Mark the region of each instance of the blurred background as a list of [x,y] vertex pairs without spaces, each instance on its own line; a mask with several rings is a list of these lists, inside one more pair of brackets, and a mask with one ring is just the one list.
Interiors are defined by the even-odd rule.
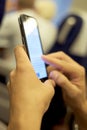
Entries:
[[[33,6],[29,4],[29,11],[30,15],[31,15],[37,18],[39,24],[40,32],[44,53],[48,53],[62,50],[63,51],[69,55],[80,64],[84,66],[87,73],[87,35],[86,37],[87,29],[87,0],[34,0]],[[16,45],[20,43],[22,43],[19,29],[17,21],[19,14],[24,13],[24,11],[24,10],[28,9],[28,7],[21,7],[25,9],[21,11],[21,8],[18,3],[19,3],[19,0],[6,0],[4,16],[1,24],[0,31],[0,120],[6,125],[8,124],[9,116],[9,98],[7,90],[6,85],[9,79],[9,74],[11,70],[15,67],[15,60],[13,51]],[[28,15],[28,11],[25,11],[25,13],[27,13]],[[28,0],[29,3],[30,0]]]

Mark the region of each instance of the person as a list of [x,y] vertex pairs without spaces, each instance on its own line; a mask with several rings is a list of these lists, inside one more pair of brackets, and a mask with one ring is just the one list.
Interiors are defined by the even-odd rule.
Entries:
[[[35,0],[18,0],[17,7],[18,10],[16,11],[12,11],[12,13],[8,13],[4,15],[2,23],[2,26],[0,28],[0,47],[6,46],[6,49],[5,54],[6,58],[3,58],[2,61],[1,67],[4,72],[6,69],[6,79],[8,79],[8,75],[11,70],[15,67],[15,60],[13,52],[14,49],[17,44],[21,44],[22,42],[22,40],[19,26],[18,22],[18,18],[20,15],[21,14],[26,14],[32,16],[36,18],[38,23],[40,35],[43,47],[44,53],[48,53],[47,52],[54,42],[55,40],[57,31],[56,28],[51,21],[47,20],[39,15],[34,8],[34,4]],[[50,29],[50,34],[49,32]],[[4,66],[3,64],[4,61]]]
[[10,13],[16,11],[17,9],[17,4],[18,0],[7,0],[6,2],[5,11],[6,13]]
[[[46,19],[48,19],[52,21],[53,22],[52,19],[53,21],[53,19],[55,16],[57,8],[56,7],[56,3],[54,1],[50,0],[45,0],[47,1],[41,0],[36,0],[35,3],[35,8],[40,15]],[[45,11],[45,9],[46,9],[46,10]],[[59,13],[59,12],[58,11],[58,13]],[[57,13],[57,15],[58,15],[58,14]],[[55,23],[53,23],[53,24],[54,24]]]
[[[64,99],[66,103],[72,110],[74,114],[76,119],[75,119],[77,124],[79,124],[78,129],[83,129],[83,130],[87,129],[87,124],[86,126],[87,120],[87,119],[85,115],[87,114],[87,107],[86,90],[86,75],[84,67],[83,67],[74,61],[69,57],[62,52],[58,52],[58,53],[51,54],[46,57],[46,56],[43,57],[44,61],[49,64],[55,68],[49,68],[51,69],[52,72],[50,74],[50,78],[54,79],[55,82],[62,88]],[[81,114],[82,112],[83,114],[83,115]],[[53,69],[53,72],[52,70]]]
[[[13,70],[10,75],[10,82],[8,83],[8,87],[10,98],[10,102],[12,106],[12,108],[10,112],[10,123],[8,127],[8,130],[12,129],[12,130],[16,129],[20,129],[20,125],[19,125],[21,123],[23,124],[25,121],[26,125],[21,128],[23,129],[27,129],[27,130],[31,128],[33,130],[38,130],[38,127],[40,130],[41,117],[42,119],[43,114],[47,109],[49,105],[50,102],[50,100],[54,94],[54,90],[52,86],[52,83],[54,86],[54,82],[51,81],[53,80],[49,80],[44,83],[41,83],[41,82],[37,77],[29,60],[23,48],[21,47],[17,47],[15,50],[16,61],[17,65],[16,68],[17,70]],[[22,82],[18,83],[20,84],[18,85],[17,84],[20,80],[25,82],[26,86],[21,84]],[[18,127],[17,128],[16,123],[17,122],[21,122],[18,125]],[[19,76],[21,71],[23,75],[18,77]],[[39,105],[39,109],[34,107],[37,106]],[[20,95],[19,89],[21,89],[21,93],[22,92]],[[29,113],[31,113],[35,115],[31,116],[31,115]],[[16,97],[18,93],[19,97],[16,98]],[[28,122],[32,122],[33,123],[33,127],[31,123]],[[16,87],[18,86],[18,88],[16,91]],[[32,126],[28,126],[27,123],[30,125]],[[21,58],[18,58],[18,54],[19,56]],[[28,68],[25,70],[26,66]],[[25,66],[22,65],[24,64],[25,62]],[[18,73],[15,72],[18,70]],[[47,98],[49,101],[46,101]],[[14,84],[14,88],[13,86],[12,84]],[[37,83],[37,87],[35,87],[36,85]],[[23,77],[27,76],[26,77],[26,78]],[[39,98],[40,100],[40,101],[38,100]],[[21,104],[19,103],[20,101],[21,103]],[[36,104],[33,103],[37,102],[36,103]],[[24,71],[23,69],[24,66]],[[28,73],[25,72],[27,71]],[[15,103],[14,101],[15,98]],[[15,110],[16,107],[16,112]],[[38,120],[37,118],[38,115]],[[15,127],[14,125],[15,122]],[[15,128],[12,127],[14,126]],[[22,62],[23,64],[21,64]],[[16,75],[14,74],[18,74]],[[31,79],[31,83],[30,81]],[[33,99],[32,97],[33,95]],[[24,102],[25,100],[25,104]],[[28,113],[26,112],[30,112]],[[29,121],[28,119],[29,117]],[[21,57],[22,56],[24,57]],[[14,79],[15,78],[17,79]],[[27,103],[29,104],[26,104]],[[18,104],[20,105],[17,105]]]
[[[54,42],[56,35],[56,29],[52,23],[52,22],[43,18],[37,13],[35,7],[34,9],[34,4],[35,0],[19,0],[18,3],[18,11],[14,12],[10,13],[12,14],[7,14],[4,16],[3,23],[0,30],[0,42],[3,46],[6,42],[8,45],[6,46],[10,49],[7,49],[6,58],[4,58],[4,63],[3,65],[3,61],[0,66],[1,70],[2,70],[6,73],[5,76],[6,77],[5,79],[6,83],[8,79],[8,75],[11,70],[15,67],[15,61],[13,51],[14,47],[19,43],[19,44],[22,43],[21,39],[20,28],[19,30],[18,19],[19,15],[24,13],[35,17],[37,20],[39,27],[40,34],[43,47],[44,53],[46,53],[52,45]],[[55,115],[58,115],[57,122],[59,124],[61,119],[63,119],[65,115],[66,111],[66,110],[61,93],[61,90],[58,89],[56,92],[58,91],[58,94],[56,94],[55,95],[51,104],[48,111],[45,115],[44,120],[42,122],[42,126],[41,130],[43,130],[45,129],[44,126],[47,127],[52,127],[50,126],[55,124],[54,123],[53,121],[55,117]],[[59,111],[58,112],[54,111],[54,104],[56,108],[59,107]],[[57,102],[61,102],[58,104],[57,106]],[[53,115],[51,114],[49,112],[53,113]],[[48,120],[51,119],[53,119],[50,121]],[[51,116],[51,118],[50,118],[50,114]]]
[[[47,20],[39,15],[35,9],[34,6],[35,0],[18,0],[17,5],[17,11],[15,11],[11,13],[8,14],[8,13],[4,16],[1,28],[0,29],[0,41],[2,45],[8,43],[9,45],[10,51],[12,55],[14,53],[12,53],[14,48],[17,44],[18,42],[18,44],[22,43],[22,40],[19,26],[18,22],[18,18],[20,15],[21,14],[26,14],[32,16],[36,18],[39,26],[39,28],[41,39],[43,46],[44,51],[47,52],[50,46],[54,43],[56,36],[57,31],[56,28],[50,20]],[[50,29],[50,34],[49,32]]]
[[32,66],[26,53],[23,47],[22,46],[18,46],[15,48],[16,68],[10,72],[10,79],[8,83],[8,88],[10,100],[10,119],[9,121],[8,130],[26,130],[24,129],[31,130],[29,129],[36,130],[40,130],[42,118],[44,114],[47,110],[49,106],[55,92],[54,89],[56,84],[60,85],[62,89],[64,100],[66,103],[72,110],[75,116],[76,120],[76,122],[78,125],[79,130],[87,130],[87,109],[86,88],[86,84],[85,69],[80,65],[70,58],[69,56],[62,52],[58,52],[46,55],[43,55],[42,58],[48,65],[49,63],[48,71],[48,75],[49,79],[44,82],[41,82],[37,77]]

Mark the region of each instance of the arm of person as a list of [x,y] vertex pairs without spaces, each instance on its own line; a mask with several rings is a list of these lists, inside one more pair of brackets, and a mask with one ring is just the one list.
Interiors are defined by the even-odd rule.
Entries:
[[65,101],[67,105],[69,105],[74,113],[75,117],[76,117],[76,121],[79,127],[79,130],[87,130],[87,107],[86,90],[86,81],[85,70],[82,66],[77,63],[64,53],[62,52],[59,52],[51,54],[45,56],[44,54],[42,57],[42,58],[46,63],[50,65],[48,69],[49,71],[49,78],[53,79],[57,85],[58,84],[62,89],[63,95]]
[[48,80],[43,83],[38,79],[35,73],[27,55],[23,48],[24,47],[18,46],[15,50],[16,63],[16,67],[10,74],[10,79],[8,85],[8,89],[10,101],[10,118],[8,128],[8,130],[40,130],[41,123],[43,115],[46,111],[48,108],[52,98],[54,94],[54,88],[55,84],[53,80]]

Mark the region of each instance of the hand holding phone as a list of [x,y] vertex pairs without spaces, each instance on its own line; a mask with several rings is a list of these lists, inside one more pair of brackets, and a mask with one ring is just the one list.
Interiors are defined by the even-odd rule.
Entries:
[[22,14],[21,16],[20,14],[19,21],[20,29],[21,31],[23,44],[25,45],[27,53],[32,64],[37,75],[39,79],[43,81],[47,79],[47,73],[46,66],[44,62],[41,58],[41,57],[43,54],[42,44],[41,41],[38,27],[37,20],[34,18],[30,16],[28,16],[24,14]]

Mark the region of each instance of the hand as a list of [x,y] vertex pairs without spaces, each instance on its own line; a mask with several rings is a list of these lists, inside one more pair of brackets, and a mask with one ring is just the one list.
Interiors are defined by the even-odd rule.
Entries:
[[[24,129],[28,130],[29,129],[34,130],[39,128],[35,127],[38,126],[40,127],[40,123],[43,115],[48,108],[51,100],[54,94],[54,88],[53,88],[55,85],[53,81],[52,80],[48,80],[43,83],[38,79],[35,73],[27,55],[23,48],[24,47],[18,46],[15,50],[16,63],[16,67],[10,74],[10,82],[8,83],[8,87],[10,99],[10,120],[8,129],[11,130],[19,129],[20,130],[18,127],[16,129],[16,125],[17,126],[21,126],[22,123],[22,129],[25,130]],[[13,128],[15,125],[15,129]],[[17,122],[17,125],[16,124]]]
[[64,99],[67,104],[71,107],[75,114],[76,113],[77,115],[78,111],[80,115],[81,111],[85,111],[85,110],[87,107],[86,93],[85,70],[82,66],[77,63],[64,53],[62,52],[58,52],[56,53],[50,54],[46,56],[42,56],[42,58],[46,63],[50,65],[49,70],[49,78],[53,79],[56,83],[57,84],[62,88],[63,92]]

